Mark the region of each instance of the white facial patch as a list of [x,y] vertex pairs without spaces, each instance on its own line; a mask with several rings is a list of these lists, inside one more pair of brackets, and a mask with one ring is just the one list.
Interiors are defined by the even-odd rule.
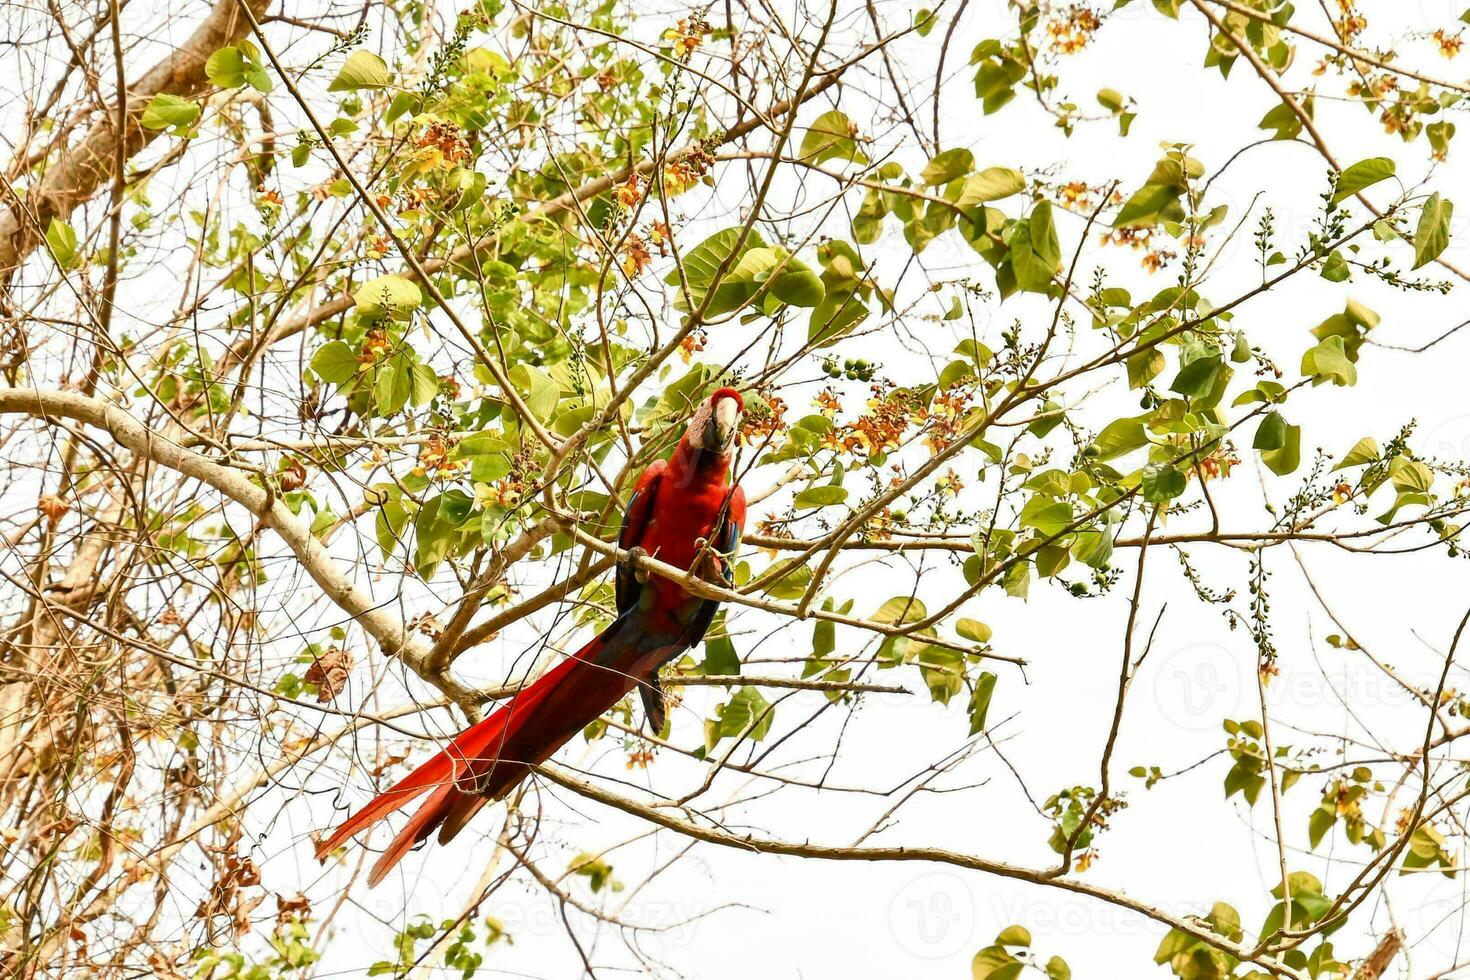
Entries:
[[733,431],[737,424],[739,413],[739,408],[734,398],[721,398],[716,404],[714,409],[716,422],[722,431]]

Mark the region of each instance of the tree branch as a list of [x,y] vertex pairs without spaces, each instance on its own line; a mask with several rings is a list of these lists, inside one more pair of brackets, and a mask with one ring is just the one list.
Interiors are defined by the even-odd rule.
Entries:
[[123,409],[104,400],[69,392],[0,387],[0,414],[25,414],[48,421],[57,418],[68,418],[106,431],[118,444],[160,465],[211,487],[243,507],[276,532],[329,599],[354,618],[388,655],[395,656],[475,718],[476,695],[473,690],[430,666],[430,648],[378,602],[355,586],[305,524],[296,518],[272,490],[259,486],[244,473],[180,446],[147,427]]
[[[114,177],[118,156],[133,157],[164,132],[141,127],[141,115],[154,96],[164,93],[186,97],[202,92],[209,85],[205,70],[207,60],[215,51],[244,37],[250,22],[239,12],[239,0],[218,0],[189,38],[135,82],[127,85],[125,111],[111,111],[98,120],[75,147],[63,151],[59,160],[26,193],[22,201],[9,201],[0,212],[0,288],[4,287],[40,241],[52,217],[65,219]],[[270,0],[248,0],[255,11],[263,14]],[[123,143],[119,148],[118,117],[127,120]]]

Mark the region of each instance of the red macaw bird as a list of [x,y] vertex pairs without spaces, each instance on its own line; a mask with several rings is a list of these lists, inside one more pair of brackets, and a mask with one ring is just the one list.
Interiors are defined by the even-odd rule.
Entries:
[[[489,717],[463,732],[446,748],[358,811],[316,847],[320,861],[339,845],[426,792],[433,791],[373,866],[368,883],[376,886],[410,849],[438,828],[440,845],[450,841],[483,805],[502,797],[578,732],[638,687],[648,721],[656,732],[664,726],[665,704],[657,673],[663,665],[703,639],[720,603],[694,595],[669,579],[641,574],[632,562],[618,566],[615,587],[617,618],[579,651],[512,698]],[[720,388],[696,410],[670,459],[655,461],[639,476],[617,540],[620,548],[687,570],[717,574],[727,585],[733,582],[733,563],[746,515],[745,494],[732,480],[731,469],[743,400],[733,388]]]

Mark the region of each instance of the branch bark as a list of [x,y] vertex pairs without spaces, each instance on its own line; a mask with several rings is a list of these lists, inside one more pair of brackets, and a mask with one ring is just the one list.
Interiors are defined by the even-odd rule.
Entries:
[[246,474],[179,445],[147,427],[123,409],[104,400],[70,392],[0,387],[0,414],[23,414],[42,419],[66,418],[106,431],[119,445],[166,468],[208,485],[244,508],[277,533],[328,598],[347,613],[379,644],[385,654],[399,658],[405,665],[431,683],[473,717],[477,717],[475,691],[430,666],[430,648],[376,600],[354,585],[310,529],[290,512],[273,491],[256,484]]
[[[65,219],[114,178],[119,147],[118,116],[126,119],[122,150],[124,158],[136,155],[164,131],[143,129],[141,115],[154,96],[164,93],[186,97],[196,95],[210,86],[205,71],[207,59],[218,49],[241,39],[249,29],[249,21],[239,10],[239,0],[217,0],[209,13],[187,40],[136,81],[127,85],[126,112],[111,110],[98,120],[74,147],[63,150],[60,157],[18,201],[12,198],[0,210],[0,288],[9,283],[15,272],[39,243],[52,217]],[[262,16],[270,0],[248,0],[253,10]]]
[[1404,944],[1404,932],[1394,928],[1384,935],[1376,948],[1354,975],[1354,980],[1377,980],[1384,975]]

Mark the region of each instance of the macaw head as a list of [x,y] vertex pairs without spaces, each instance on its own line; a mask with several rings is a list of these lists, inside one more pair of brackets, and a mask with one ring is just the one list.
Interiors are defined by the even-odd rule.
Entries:
[[723,456],[733,453],[739,426],[740,415],[743,410],[743,398],[734,388],[724,387],[714,392],[695,412],[691,418],[686,433],[686,440],[692,448]]

